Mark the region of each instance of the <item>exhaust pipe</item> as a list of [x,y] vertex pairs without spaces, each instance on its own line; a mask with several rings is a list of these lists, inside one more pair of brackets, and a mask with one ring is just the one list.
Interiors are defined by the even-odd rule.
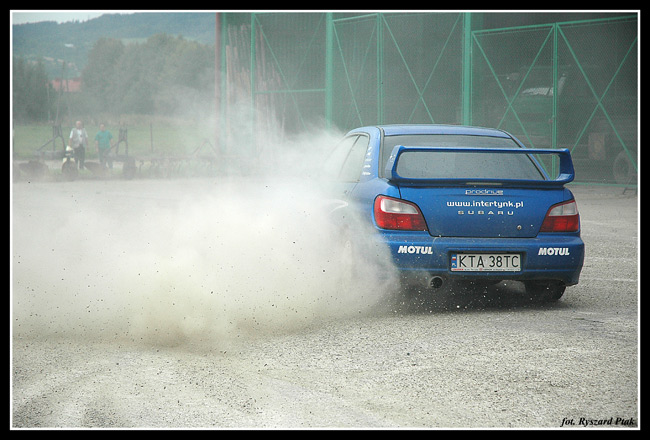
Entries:
[[430,287],[434,289],[438,289],[439,288],[443,285],[444,281],[442,277],[436,276],[434,276],[430,281]]

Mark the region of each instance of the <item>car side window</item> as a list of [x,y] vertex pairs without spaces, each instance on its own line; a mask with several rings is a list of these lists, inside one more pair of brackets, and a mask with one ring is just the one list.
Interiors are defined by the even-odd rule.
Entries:
[[342,168],[350,152],[358,137],[358,135],[354,135],[345,138],[336,145],[325,161],[323,168],[323,173],[326,178],[337,180],[338,179]]
[[338,180],[345,182],[355,182],[359,181],[369,141],[369,137],[360,135],[352,147],[341,169]]

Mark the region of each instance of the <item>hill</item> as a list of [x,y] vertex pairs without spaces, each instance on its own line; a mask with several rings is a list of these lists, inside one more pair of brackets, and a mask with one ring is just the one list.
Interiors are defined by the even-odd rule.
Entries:
[[[87,55],[97,40],[104,38],[120,39],[125,42],[145,40],[154,34],[180,35],[187,39],[214,46],[215,36],[215,14],[207,12],[143,12],[130,14],[107,13],[97,18],[82,22],[57,23],[53,21],[12,25],[13,36],[12,47],[13,55],[32,61],[40,59],[44,60],[49,78],[62,77],[70,78],[79,76],[86,63]],[[64,71],[62,60],[68,62]]]

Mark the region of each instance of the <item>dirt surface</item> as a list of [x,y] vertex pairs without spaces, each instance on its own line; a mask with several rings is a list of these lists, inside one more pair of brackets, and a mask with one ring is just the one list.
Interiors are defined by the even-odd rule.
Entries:
[[572,186],[581,212],[586,259],[580,282],[554,304],[532,304],[523,299],[519,283],[501,284],[475,294],[458,294],[426,307],[404,307],[378,279],[389,271],[375,254],[356,259],[370,276],[357,285],[340,285],[345,266],[316,212],[310,209],[314,196],[267,184],[222,183],[210,179],[90,180],[71,182],[18,182],[13,185],[11,419],[12,428],[529,428],[639,427],[639,364],[638,199],[635,192],[621,188]]

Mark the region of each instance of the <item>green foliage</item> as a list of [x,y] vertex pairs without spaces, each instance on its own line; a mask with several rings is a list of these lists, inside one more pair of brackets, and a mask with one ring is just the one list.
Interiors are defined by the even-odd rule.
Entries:
[[88,62],[82,74],[83,92],[88,102],[92,103],[91,113],[101,112],[116,115],[128,113],[155,115],[183,115],[189,108],[209,108],[212,104],[214,93],[214,52],[211,47],[179,37],[175,37],[164,34],[158,34],[151,37],[144,43],[133,43],[125,46],[121,41],[110,39],[100,39],[89,53]]
[[13,65],[13,110],[15,123],[40,122],[53,119],[58,100],[64,99],[65,106],[59,106],[62,112],[69,110],[68,114],[59,114],[59,119],[66,117],[89,119],[105,118],[109,114],[114,120],[125,114],[137,114],[163,116],[185,116],[189,113],[204,114],[210,113],[214,102],[214,50],[212,46],[166,34],[155,34],[145,41],[126,44],[119,39],[99,38],[88,53],[87,62],[82,72],[82,90],[80,94],[61,97],[52,89],[48,89],[47,73],[42,62],[28,62],[21,58],[15,58]]
[[23,58],[15,58],[13,62],[13,93],[12,97],[13,103],[13,116],[15,121],[45,121],[50,116],[48,112],[50,105],[49,95],[54,94],[53,90],[49,89],[45,68],[41,62],[35,63],[26,62]]
[[61,59],[70,64],[68,71],[72,77],[78,76],[87,63],[88,53],[100,38],[108,38],[126,41],[144,41],[153,34],[163,33],[177,35],[209,45],[214,45],[215,37],[215,14],[200,12],[144,12],[130,14],[108,13],[94,19],[83,22],[75,22],[57,23],[53,21],[12,25],[12,50],[14,55],[31,60],[42,58],[49,58],[45,63],[50,79],[61,75]]
[[117,71],[118,65],[117,64],[125,50],[124,46],[119,40],[103,39],[98,40],[93,49],[89,54],[89,60],[83,74],[83,80],[85,97],[91,102],[93,107],[100,108],[105,104],[105,97],[110,96],[111,92],[116,86]]

